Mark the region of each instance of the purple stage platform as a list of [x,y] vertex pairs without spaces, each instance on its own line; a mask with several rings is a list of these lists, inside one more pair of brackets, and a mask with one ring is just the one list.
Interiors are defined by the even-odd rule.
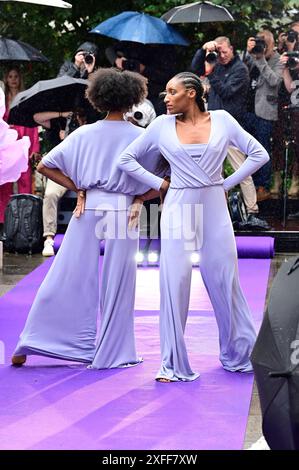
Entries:
[[[31,355],[23,368],[10,367],[10,358],[38,287],[50,266],[53,259],[49,259],[20,282],[15,288],[0,299],[0,327],[5,363],[0,366],[0,449],[172,449],[242,449],[251,397],[253,380],[252,374],[231,373],[223,370],[218,360],[218,340],[216,324],[211,306],[198,269],[194,269],[189,317],[186,332],[186,340],[193,368],[201,373],[200,379],[191,383],[162,384],[153,381],[159,365],[158,296],[158,268],[142,268],[138,270],[136,305],[136,332],[138,351],[144,358],[144,363],[130,369],[98,371],[86,369],[84,365]],[[257,329],[262,320],[270,263],[269,259],[239,259],[241,283],[251,308]]]
[[[274,255],[274,237],[264,237],[236,236],[236,242],[238,254],[238,258],[272,258]],[[155,239],[151,240],[150,245],[147,239],[140,239],[140,250],[146,249],[156,251],[160,251],[160,239]],[[57,234],[55,238],[54,247],[55,251],[57,252],[62,242],[64,235],[62,234]],[[104,242],[101,242],[101,255],[104,251]]]

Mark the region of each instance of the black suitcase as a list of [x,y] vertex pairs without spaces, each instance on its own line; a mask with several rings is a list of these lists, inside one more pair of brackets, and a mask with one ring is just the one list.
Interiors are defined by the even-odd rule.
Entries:
[[17,194],[12,196],[5,210],[5,215],[3,235],[4,249],[10,252],[25,253],[31,254],[41,252],[43,247],[43,232],[42,209],[43,201],[41,197],[28,194]]

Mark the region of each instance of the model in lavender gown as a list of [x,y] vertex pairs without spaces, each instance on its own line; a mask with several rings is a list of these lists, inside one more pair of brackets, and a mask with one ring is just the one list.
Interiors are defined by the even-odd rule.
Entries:
[[[22,365],[26,360],[27,355],[43,355],[63,359],[89,363],[95,369],[121,367],[138,364],[140,360],[135,349],[133,322],[136,270],[135,256],[138,249],[138,231],[128,229],[128,209],[135,195],[147,192],[160,179],[152,174],[152,184],[145,185],[128,176],[118,168],[118,159],[122,151],[144,131],[140,128],[123,119],[123,114],[143,99],[146,93],[146,83],[144,78],[132,72],[121,72],[114,69],[100,69],[94,76],[88,88],[88,98],[99,111],[107,111],[107,116],[104,120],[80,127],[44,157],[38,169],[41,173],[69,189],[79,191],[79,201],[86,191],[86,202],[84,212],[79,204],[71,220],[59,251],[35,298],[12,359],[13,365]],[[101,271],[100,269],[100,240],[105,240],[105,252]],[[159,161],[159,156],[153,156],[148,167],[153,173]],[[100,324],[97,341],[97,321],[100,310]]]
[[[203,89],[200,79],[192,73],[184,72],[177,75],[167,84],[165,100],[169,115],[160,116],[120,156],[119,167],[129,175],[146,184],[152,184],[152,175],[140,165],[140,160],[145,157],[149,149],[163,155],[171,167],[171,182],[164,204],[161,221],[160,294],[161,292],[160,322],[162,364],[156,378],[162,382],[180,381],[192,381],[199,377],[199,373],[192,370],[188,357],[184,337],[189,305],[192,266],[191,255],[196,249],[199,253],[201,274],[215,313],[219,331],[220,360],[224,368],[229,371],[251,372],[252,368],[249,357],[255,341],[256,335],[247,303],[240,287],[235,240],[226,202],[225,192],[256,171],[269,160],[268,154],[258,141],[245,131],[230,114],[222,110],[206,112],[203,97]],[[247,155],[247,159],[235,173],[223,180],[222,167],[230,145],[235,146]],[[161,180],[153,188],[157,190],[167,184]]]

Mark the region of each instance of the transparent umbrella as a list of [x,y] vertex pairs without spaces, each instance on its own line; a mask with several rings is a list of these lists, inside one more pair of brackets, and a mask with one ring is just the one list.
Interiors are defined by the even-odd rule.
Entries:
[[164,14],[161,18],[168,23],[200,23],[207,22],[230,21],[235,21],[231,14],[225,7],[213,4],[209,2],[195,2],[193,3],[187,4],[180,6],[175,7],[170,10]]

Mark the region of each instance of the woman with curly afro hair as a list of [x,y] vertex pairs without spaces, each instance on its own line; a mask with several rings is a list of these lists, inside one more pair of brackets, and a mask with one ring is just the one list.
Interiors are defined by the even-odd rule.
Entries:
[[[78,192],[79,201],[69,225],[62,244],[51,268],[38,291],[12,359],[13,365],[23,365],[27,355],[38,354],[68,360],[90,363],[94,369],[124,367],[138,364],[141,360],[136,353],[133,323],[136,269],[135,255],[138,249],[138,230],[128,228],[128,211],[135,195],[147,193],[150,187],[154,186],[158,177],[153,174],[152,185],[141,184],[118,169],[117,162],[122,151],[144,131],[140,128],[124,120],[123,114],[146,97],[146,80],[140,75],[132,72],[113,69],[101,69],[94,73],[87,90],[87,97],[97,110],[107,112],[106,119],[78,128],[45,156],[37,169],[44,175],[71,190]],[[100,240],[105,240],[105,250],[101,275],[101,285],[99,290],[100,252]],[[152,159],[147,169],[154,173],[159,161],[159,156]],[[101,309],[101,321],[98,340],[96,345],[97,315]],[[80,201],[85,199],[86,192],[85,210]]]

